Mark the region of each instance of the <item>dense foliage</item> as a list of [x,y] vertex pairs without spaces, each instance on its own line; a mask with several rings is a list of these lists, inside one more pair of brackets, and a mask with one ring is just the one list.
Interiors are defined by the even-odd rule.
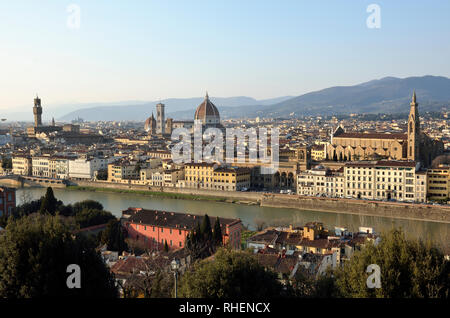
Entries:
[[[335,272],[337,291],[341,297],[356,297],[417,298],[448,298],[450,289],[450,262],[444,259],[444,255],[437,247],[419,240],[407,240],[402,230],[393,230],[383,236],[379,245],[369,244],[356,253],[346,265]],[[368,275],[365,269],[371,264],[377,264],[381,270],[381,288],[368,289],[366,283]]]
[[197,223],[195,227],[186,238],[186,247],[189,251],[193,259],[202,259],[207,257],[213,255],[218,246],[219,247],[222,246],[222,232],[221,232],[219,219],[217,217],[214,227],[214,231],[212,230],[210,220],[208,215],[205,215],[202,220],[202,224]]
[[255,298],[280,297],[283,290],[282,285],[278,282],[276,274],[259,265],[254,255],[247,252],[232,251],[222,248],[217,251],[213,259],[206,259],[194,264],[193,268],[184,274],[181,279],[179,290],[181,297],[196,298]]
[[[42,297],[117,297],[117,292],[113,278],[92,244],[82,236],[74,237],[58,216],[34,214],[17,219],[9,218],[5,233],[0,236],[0,297],[15,298]],[[81,269],[81,289],[68,289],[66,282],[68,277],[67,268],[69,264],[78,264]]]

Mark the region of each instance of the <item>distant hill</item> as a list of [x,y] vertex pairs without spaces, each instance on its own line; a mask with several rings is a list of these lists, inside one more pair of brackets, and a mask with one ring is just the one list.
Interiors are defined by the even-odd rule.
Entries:
[[[450,79],[445,77],[431,76],[402,78],[387,77],[352,86],[336,86],[294,97],[282,97],[259,101],[249,97],[211,98],[214,103],[219,109],[222,118],[263,117],[283,117],[309,115],[331,115],[357,113],[363,114],[376,113],[408,113],[412,93],[415,88],[420,112],[429,111],[439,111],[444,107],[448,109],[450,105]],[[69,121],[78,117],[91,121],[104,120],[133,120],[144,121],[155,109],[156,102],[141,102],[134,104],[106,105],[84,108],[73,111],[59,118],[59,120]],[[195,109],[202,102],[203,97],[196,98],[176,99],[161,100],[166,106],[166,115],[175,119],[193,119]]]
[[[108,121],[119,120],[141,120],[143,121],[155,111],[157,103],[161,102],[166,105],[166,112],[167,116],[178,113],[182,114],[187,113],[185,118],[192,119],[196,108],[203,100],[203,97],[196,98],[186,98],[182,99],[172,98],[159,101],[147,102],[131,103],[122,102],[118,105],[111,105],[103,104],[93,107],[86,107],[73,111],[58,118],[59,120],[68,121],[79,117],[89,121],[110,120]],[[241,96],[237,97],[220,98],[212,97],[210,98],[216,105],[220,105],[232,108],[244,105],[269,105],[283,101],[292,98],[292,96],[279,97],[265,100],[257,100],[250,97]],[[182,117],[177,116],[176,119],[185,119]]]
[[243,115],[254,117],[259,116],[268,117],[287,116],[292,113],[296,116],[307,115],[322,115],[360,113],[396,113],[409,112],[409,104],[413,90],[415,89],[420,107],[420,111],[438,111],[444,106],[448,108],[450,104],[450,79],[445,77],[429,76],[411,77],[402,79],[391,77],[387,77],[353,86],[345,86],[333,87],[306,94],[268,106],[263,106],[258,109],[254,108],[246,108]]

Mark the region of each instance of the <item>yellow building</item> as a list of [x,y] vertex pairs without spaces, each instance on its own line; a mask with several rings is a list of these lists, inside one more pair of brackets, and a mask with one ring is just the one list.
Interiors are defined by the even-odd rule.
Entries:
[[321,161],[325,160],[326,156],[325,147],[322,143],[322,145],[313,145],[311,148],[311,159],[315,161]]
[[22,155],[14,155],[12,159],[12,164],[13,168],[12,169],[12,173],[15,175],[20,175],[27,176],[31,175],[32,171],[32,161],[30,156]]
[[184,166],[185,170],[185,174],[184,187],[203,189],[229,191],[239,191],[245,188],[250,188],[250,177],[251,179],[250,169],[246,168],[230,167],[220,167],[216,164],[210,163],[189,163]]
[[113,163],[108,164],[108,182],[120,182],[132,180],[140,180],[140,171],[137,167],[137,161],[120,160]]
[[251,176],[250,169],[246,168],[238,168],[233,167],[229,168],[219,168],[215,169],[213,179],[213,186],[215,190],[230,191],[239,191],[245,188],[248,189],[250,188],[250,182]]
[[449,190],[450,192],[450,168],[446,167],[447,168],[441,167],[443,168],[431,169],[427,170],[428,184],[428,199],[435,201],[447,201],[450,195]]

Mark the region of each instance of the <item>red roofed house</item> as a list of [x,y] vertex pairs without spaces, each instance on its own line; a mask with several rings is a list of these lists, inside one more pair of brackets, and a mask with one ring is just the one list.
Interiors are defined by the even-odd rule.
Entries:
[[[199,215],[153,210],[147,210],[140,208],[129,208],[122,212],[122,224],[127,230],[130,238],[143,242],[151,249],[163,249],[166,241],[170,249],[184,248],[186,238],[192,229],[194,229],[197,223],[202,224],[203,216]],[[239,249],[241,242],[241,219],[219,218],[223,237],[223,243],[235,249]],[[214,227],[215,218],[211,218],[211,226]]]

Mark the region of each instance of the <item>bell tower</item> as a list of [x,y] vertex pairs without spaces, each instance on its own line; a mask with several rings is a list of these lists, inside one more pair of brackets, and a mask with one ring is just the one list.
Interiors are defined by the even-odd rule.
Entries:
[[34,100],[33,115],[34,113],[34,126],[37,127],[42,126],[42,121],[41,117],[42,113],[41,100],[37,95],[36,98]]
[[161,103],[159,103],[156,105],[157,113],[156,126],[156,130],[157,134],[165,135],[165,105]]
[[418,109],[418,104],[416,100],[416,94],[414,89],[414,91],[410,105],[410,112],[408,120],[408,143],[407,156],[408,160],[413,160],[415,161],[419,159],[419,145],[420,139],[419,141],[420,131],[420,121]]

